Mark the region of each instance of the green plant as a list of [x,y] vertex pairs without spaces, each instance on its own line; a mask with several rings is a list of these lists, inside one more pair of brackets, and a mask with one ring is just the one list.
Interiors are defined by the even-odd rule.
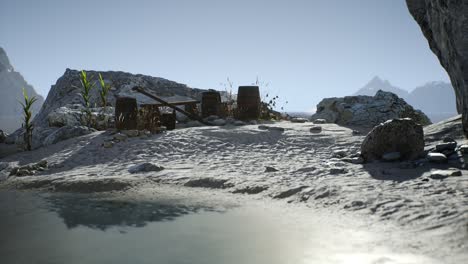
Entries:
[[107,105],[107,95],[111,87],[110,84],[106,84],[102,77],[102,76],[99,72],[99,80],[101,88],[101,89],[99,92],[101,102],[101,106],[105,108]]
[[83,69],[80,73],[80,81],[82,90],[80,92],[81,97],[82,97],[85,108],[84,113],[85,111],[86,118],[85,123],[90,127],[92,122],[91,107],[90,98],[91,100],[91,91],[95,85],[96,84],[91,81],[91,78],[88,78],[87,74]]
[[32,113],[31,109],[33,104],[37,101],[37,98],[34,96],[30,98],[29,97],[25,89],[23,87],[23,95],[24,103],[20,102],[21,105],[23,110],[24,122],[22,126],[25,130],[24,138],[26,146],[26,150],[30,151],[32,148],[32,137],[33,125],[31,122],[32,117]]

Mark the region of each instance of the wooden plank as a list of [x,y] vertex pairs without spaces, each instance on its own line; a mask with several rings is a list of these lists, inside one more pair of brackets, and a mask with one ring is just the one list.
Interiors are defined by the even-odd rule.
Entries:
[[[181,101],[171,102],[167,102],[173,105],[184,105],[197,104],[201,102],[199,101],[194,100],[192,101]],[[164,106],[164,104],[162,103],[157,103],[151,104],[145,103],[147,104],[142,104],[142,106],[146,105],[159,106]]]
[[206,122],[200,117],[192,114],[158,97],[146,91],[142,88],[136,86],[131,89],[134,91],[136,91],[144,95],[157,101],[163,105],[161,106],[166,106],[171,108],[185,115],[191,119],[198,121],[203,124],[209,126],[213,124],[211,124]]

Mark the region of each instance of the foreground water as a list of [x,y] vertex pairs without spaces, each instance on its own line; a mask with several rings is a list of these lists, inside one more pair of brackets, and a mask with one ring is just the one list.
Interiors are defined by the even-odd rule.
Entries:
[[313,212],[278,206],[273,203],[216,202],[216,197],[198,201],[194,199],[183,200],[174,198],[148,199],[123,198],[119,196],[106,197],[80,194],[55,194],[24,192],[0,191],[0,263],[65,263],[69,264],[102,263],[169,263],[173,264],[184,263],[214,264],[219,263],[365,263],[440,263],[432,259],[412,253],[397,246],[402,238],[380,234],[345,217],[330,218]]

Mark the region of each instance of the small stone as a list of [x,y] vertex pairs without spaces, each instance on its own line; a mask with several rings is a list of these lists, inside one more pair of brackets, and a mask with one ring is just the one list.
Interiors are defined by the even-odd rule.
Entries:
[[280,127],[270,126],[272,127],[268,127],[269,132],[270,131],[274,131],[283,132],[286,130],[284,128]]
[[123,130],[122,133],[129,137],[137,137],[139,135],[139,131],[137,130]]
[[361,132],[356,130],[353,130],[352,133],[352,135],[361,135]]
[[120,133],[118,133],[113,136],[114,140],[121,141],[126,141],[128,137],[127,135]]
[[441,163],[447,162],[447,158],[444,154],[440,153],[428,153],[427,156],[427,158],[430,162]]
[[37,166],[42,168],[46,168],[48,167],[48,163],[47,160],[42,160],[37,163],[36,164]]
[[333,175],[342,174],[348,173],[346,172],[348,171],[344,168],[330,168],[330,169],[329,173]]
[[459,170],[438,170],[431,172],[431,174],[429,177],[433,179],[444,179],[453,176],[457,177],[458,176],[462,176],[462,172]]
[[310,128],[310,132],[313,133],[320,133],[322,131],[322,127],[320,126],[313,126]]
[[265,167],[265,171],[266,173],[273,172],[277,172],[278,170],[276,168],[267,166]]
[[327,122],[327,120],[323,119],[316,119],[312,122],[315,124],[326,124]]
[[455,150],[457,146],[457,142],[447,142],[443,143],[437,144],[435,148],[437,152],[449,151],[453,151]]
[[237,120],[233,122],[233,125],[236,126],[242,126],[246,125],[246,123],[240,120]]
[[308,121],[309,120],[305,118],[295,117],[297,118],[292,118],[290,121],[293,123],[304,123]]
[[468,154],[468,145],[463,145],[459,146],[458,150],[463,154]]
[[382,158],[384,161],[388,161],[390,162],[400,160],[401,156],[401,153],[399,152],[391,152],[389,153],[385,153],[382,157]]
[[264,125],[260,125],[259,124],[258,129],[263,130],[268,130],[269,128],[269,126]]
[[156,172],[160,171],[164,169],[164,167],[148,162],[133,166],[128,169],[129,172],[133,174],[135,173],[146,172]]
[[349,150],[350,149],[339,149],[334,151],[333,152],[332,158],[333,157],[338,158],[342,158],[348,156]]
[[112,141],[106,141],[101,145],[105,148],[112,148],[114,144]]
[[226,125],[226,120],[222,119],[218,119],[211,121],[212,124],[216,126],[222,126]]

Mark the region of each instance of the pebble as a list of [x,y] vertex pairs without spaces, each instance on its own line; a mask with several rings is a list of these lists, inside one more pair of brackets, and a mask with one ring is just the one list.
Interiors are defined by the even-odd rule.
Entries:
[[293,123],[304,123],[308,121],[309,120],[305,118],[295,117],[297,118],[292,118],[290,121]]
[[273,167],[267,166],[266,165],[265,170],[266,173],[271,172],[275,172],[279,171],[275,168]]
[[320,133],[322,131],[322,127],[320,126],[313,126],[310,128],[310,132],[313,133]]
[[222,119],[217,119],[211,122],[211,123],[215,125],[216,126],[222,126],[226,125],[226,120]]
[[444,154],[440,153],[428,153],[427,158],[430,162],[442,163],[447,162],[447,158]]
[[267,128],[269,129],[267,130],[272,131],[276,131],[283,132],[286,130],[284,129],[285,128],[272,126]]
[[259,124],[258,129],[263,130],[267,130],[270,128],[268,126],[264,125],[260,125]]
[[313,121],[313,123],[318,124],[325,124],[328,122],[324,119],[317,119]]
[[455,150],[457,146],[457,142],[447,142],[443,143],[437,144],[435,148],[437,152],[448,151],[453,151]]
[[386,153],[382,155],[382,159],[385,161],[390,161],[388,162],[396,161],[401,159],[401,153],[399,152],[389,152],[391,153]]
[[233,122],[233,125],[238,126],[242,126],[246,125],[246,123],[242,121],[238,120],[237,120]]
[[429,177],[433,179],[444,179],[453,176],[462,176],[462,172],[459,170],[438,170],[431,172],[431,174]]
[[349,152],[349,149],[339,149],[334,151],[333,152],[333,157],[342,158],[347,156]]

